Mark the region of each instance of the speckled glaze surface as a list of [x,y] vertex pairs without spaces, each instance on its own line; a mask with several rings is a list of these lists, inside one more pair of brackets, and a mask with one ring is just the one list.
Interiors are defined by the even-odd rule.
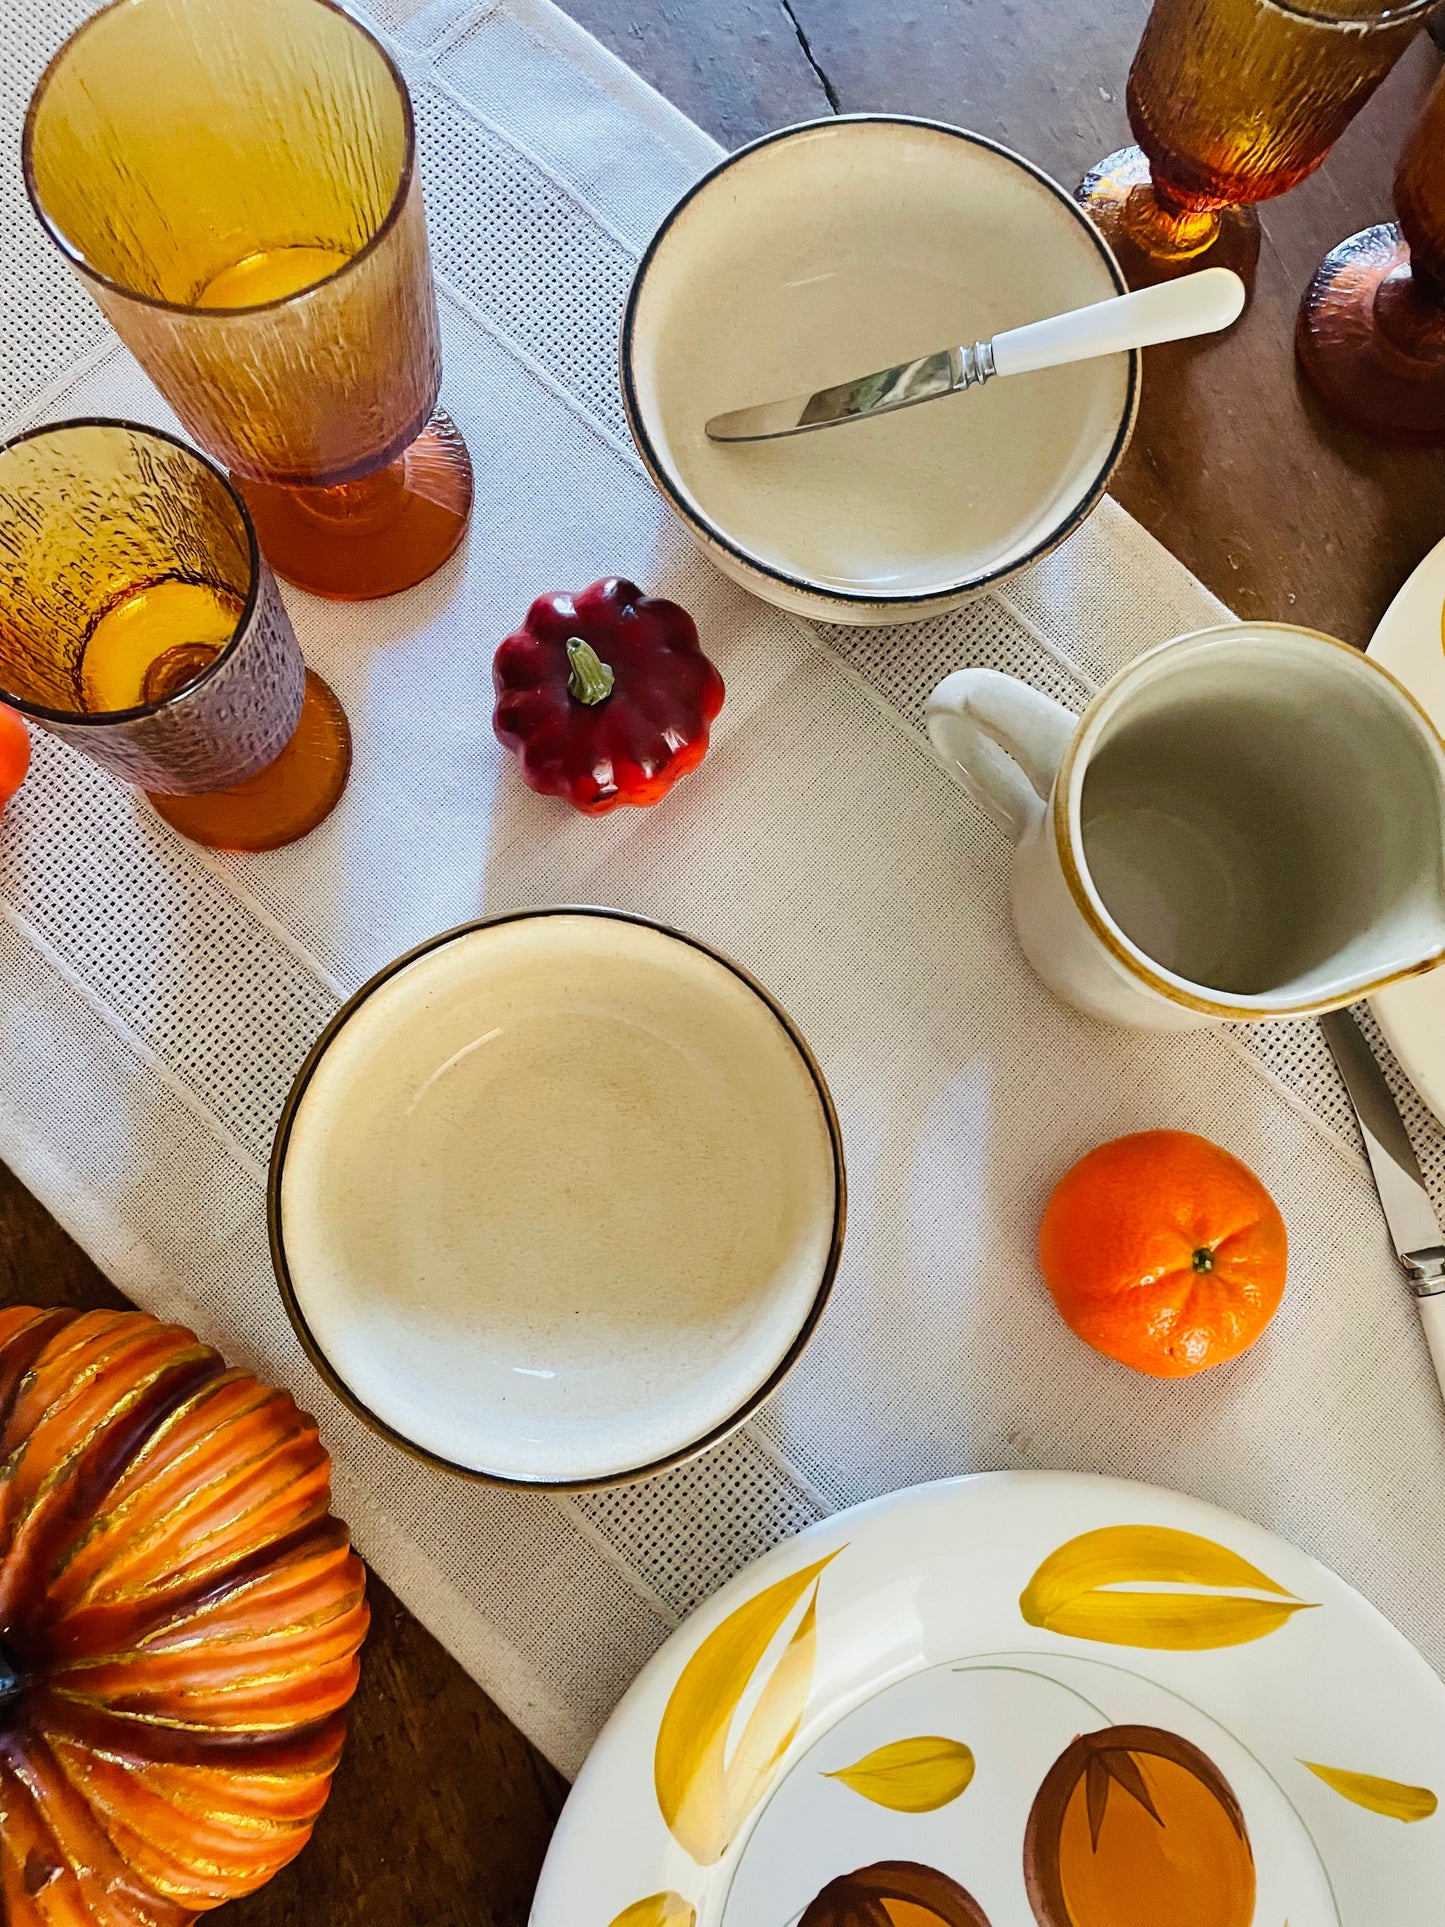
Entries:
[[[292,627],[243,505],[223,476],[204,458],[163,433],[122,422],[75,422],[35,430],[0,448],[0,697],[122,780],[160,793],[203,793],[239,783],[272,763],[295,731],[304,694],[305,669]],[[243,604],[236,633],[211,666],[172,698],[128,710],[87,715],[80,699],[80,661],[94,621],[127,592],[167,578],[210,584]]]
[[738,1425],[782,1381],[823,1312],[841,1251],[846,1200],[841,1135],[821,1073],[778,1005],[743,971],[699,942],[632,915],[593,908],[561,908],[501,916],[442,935],[382,971],[339,1012],[300,1071],[276,1135],[270,1185],[272,1255],[288,1312],[312,1358],[341,1398],[389,1439],[450,1470],[512,1485],[587,1487],[640,1476],[705,1448]]
[[256,1889],[305,1846],[338,1760],[368,1621],[363,1570],[342,1523],[330,1515],[330,1463],[312,1420],[289,1397],[232,1368],[190,1332],[139,1313],[18,1308],[0,1313],[0,1648],[0,1895],[7,1927],[182,1927],[199,1913]]
[[1125,282],[1106,244],[1063,189],[1023,157],[965,129],[900,117],[865,114],[781,130],[728,157],[684,195],[653,238],[635,277],[622,327],[622,383],[630,430],[656,485],[713,563],[746,588],[793,613],[837,623],[882,624],[946,613],[1054,548],[1097,505],[1132,430],[1140,385],[1138,352],[1033,373],[827,433],[745,445],[710,443],[703,428],[710,415],[845,380],[957,343],[968,343],[1124,292]]

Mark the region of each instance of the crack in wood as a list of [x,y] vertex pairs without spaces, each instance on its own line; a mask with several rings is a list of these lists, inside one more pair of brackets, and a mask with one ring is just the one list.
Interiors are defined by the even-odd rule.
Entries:
[[814,53],[808,37],[795,12],[790,0],[778,0],[792,27],[801,51],[818,80],[832,111],[836,114],[842,111],[839,97],[830,79]]

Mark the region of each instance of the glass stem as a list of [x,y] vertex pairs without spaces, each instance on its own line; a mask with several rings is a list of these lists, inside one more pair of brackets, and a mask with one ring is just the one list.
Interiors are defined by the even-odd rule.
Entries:
[[1411,277],[1416,295],[1434,309],[1445,311],[1445,278],[1428,267],[1417,253],[1412,253],[1411,266]]
[[1149,189],[1137,188],[1128,195],[1122,214],[1122,223],[1131,240],[1146,254],[1161,259],[1184,259],[1204,251],[1220,232],[1222,203],[1201,208],[1189,206],[1174,198],[1152,173]]
[[299,488],[289,491],[300,508],[318,521],[358,533],[383,525],[392,519],[404,503],[406,493],[401,457],[357,481],[321,488]]
[[1445,360],[1445,285],[1425,268],[1424,264],[1407,257],[1381,280],[1373,299],[1373,321],[1381,336],[1401,355],[1413,362],[1429,364],[1437,370]]

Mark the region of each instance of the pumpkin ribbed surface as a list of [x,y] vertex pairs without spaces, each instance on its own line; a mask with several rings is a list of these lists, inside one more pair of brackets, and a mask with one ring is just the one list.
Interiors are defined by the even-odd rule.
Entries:
[[6,1927],[181,1927],[198,1913],[256,1889],[305,1846],[338,1760],[367,1621],[363,1569],[342,1523],[329,1514],[329,1461],[312,1422],[288,1395],[232,1368],[188,1331],[134,1312],[0,1311],[0,1890]]

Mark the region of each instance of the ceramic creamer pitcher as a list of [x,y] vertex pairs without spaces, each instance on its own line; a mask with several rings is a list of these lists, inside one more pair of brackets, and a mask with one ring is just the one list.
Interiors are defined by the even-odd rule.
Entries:
[[1189,1029],[1224,1020],[1294,1019],[1349,1003],[1445,958],[1445,748],[1421,709],[1390,675],[1352,647],[1316,632],[1273,623],[1240,623],[1183,636],[1137,658],[1102,688],[1081,718],[1021,681],[985,668],[962,669],[942,680],[927,703],[927,725],[935,751],[1015,844],[1012,907],[1020,944],[1040,976],[1063,1000],[1100,1019],[1154,1029]]

